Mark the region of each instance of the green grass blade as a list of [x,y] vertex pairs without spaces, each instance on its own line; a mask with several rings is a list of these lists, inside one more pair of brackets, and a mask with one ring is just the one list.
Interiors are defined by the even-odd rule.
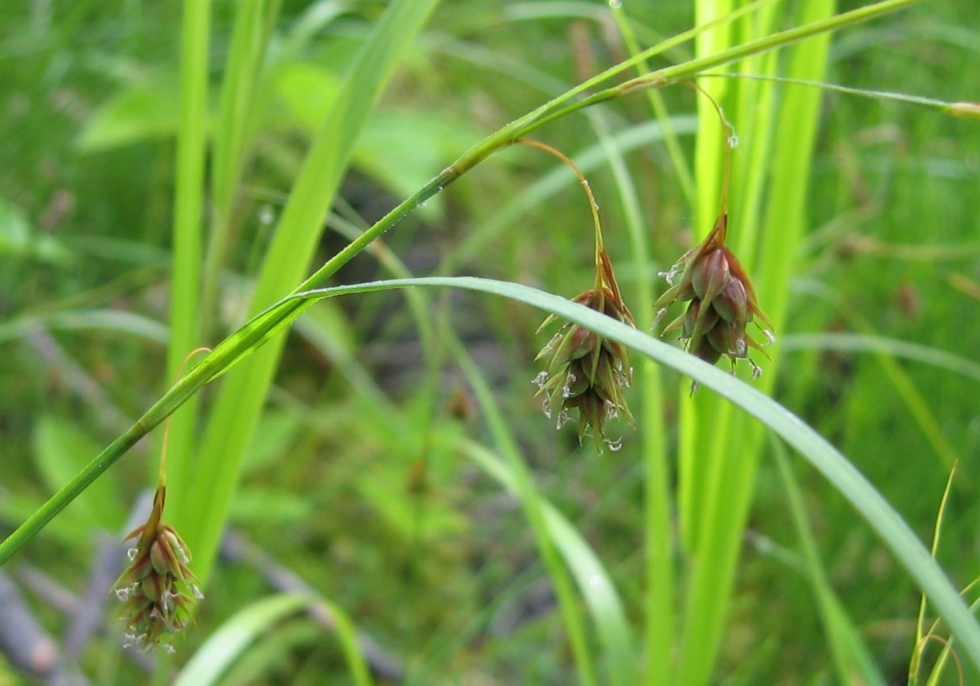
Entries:
[[[629,686],[637,683],[635,643],[621,600],[605,567],[579,532],[551,503],[539,495],[544,521],[550,536],[576,581],[579,591],[588,606],[606,656],[608,683]],[[478,444],[468,442],[463,445],[464,452],[486,472],[510,491],[518,493],[517,479],[508,464]]]
[[[177,154],[174,211],[172,278],[170,309],[170,341],[167,357],[167,382],[175,378],[188,353],[199,345],[199,290],[203,235],[204,182],[207,135],[207,91],[209,36],[211,0],[184,0],[181,57],[181,99]],[[172,418],[169,435],[169,444],[172,451],[188,460],[193,453],[197,400],[192,400],[187,408]],[[185,462],[179,459],[168,465],[168,473],[179,483]]]
[[775,458],[806,567],[835,666],[839,683],[852,683],[856,675],[867,686],[885,686],[886,682],[858,632],[849,618],[843,605],[834,592],[824,569],[808,520],[802,494],[798,482],[791,469],[788,456],[782,443],[773,440]]
[[[399,0],[390,4],[358,55],[335,102],[315,140],[292,191],[261,270],[252,303],[252,313],[257,312],[288,292],[303,276],[315,248],[326,213],[349,160],[358,133],[404,48],[412,41],[435,5],[437,0]],[[186,541],[197,554],[199,578],[206,582],[238,477],[240,463],[265,400],[284,341],[280,337],[250,358],[221,387],[192,477],[184,480],[183,491],[172,496],[174,525],[187,532]]]
[[780,338],[780,350],[784,353],[799,350],[813,349],[852,352],[875,353],[911,360],[938,367],[980,382],[980,364],[970,359],[931,347],[891,338],[866,334],[848,333],[795,333],[794,334]]
[[210,339],[208,322],[215,315],[220,278],[232,237],[234,207],[244,169],[253,121],[254,95],[266,46],[267,9],[265,0],[246,0],[237,5],[230,50],[225,70],[219,111],[213,137],[213,157],[211,178],[212,194],[211,226],[205,258],[200,299],[202,340]]
[[[913,653],[909,668],[909,686],[916,686],[918,679],[919,666],[925,647],[924,643],[925,635],[925,616],[927,605],[925,595],[920,600],[916,623],[915,641],[913,649]],[[930,552],[932,556],[936,557],[940,539],[944,517],[956,471],[955,464],[950,471],[937,513]],[[933,670],[933,676],[938,677],[938,673],[941,673],[949,646],[948,642],[944,646],[942,655]]]
[[108,331],[141,338],[156,343],[165,345],[169,339],[169,329],[156,320],[128,312],[111,309],[83,309],[79,310],[54,311],[50,313],[20,317],[0,323],[0,343],[26,336],[34,329],[41,327],[53,330],[74,331]]
[[290,617],[319,605],[325,606],[331,617],[352,678],[357,686],[370,686],[373,682],[365,660],[359,649],[355,627],[347,616],[331,603],[314,597],[300,594],[290,594],[270,597],[256,602],[243,609],[225,622],[212,634],[180,672],[174,686],[205,686],[221,683],[226,672],[265,634],[271,631]]
[[220,683],[223,675],[236,660],[264,633],[273,629],[278,623],[312,605],[315,601],[312,597],[303,595],[279,595],[263,599],[244,608],[220,626],[198,650],[183,668],[175,681],[173,686],[204,686]]
[[[563,625],[568,636],[580,681],[585,686],[597,685],[595,670],[580,609],[568,576],[568,571],[557,554],[558,541],[553,535],[546,522],[545,504],[522,457],[506,421],[498,410],[491,391],[473,361],[455,336],[447,336],[447,346],[466,376],[488,423],[498,449],[504,456],[528,522],[534,533],[537,547],[555,591]],[[628,668],[630,661],[619,668]]]
[[356,627],[349,617],[339,607],[325,599],[321,599],[320,603],[326,606],[334,622],[334,627],[347,663],[348,668],[356,686],[371,686],[373,682],[369,668],[361,649],[358,638]]

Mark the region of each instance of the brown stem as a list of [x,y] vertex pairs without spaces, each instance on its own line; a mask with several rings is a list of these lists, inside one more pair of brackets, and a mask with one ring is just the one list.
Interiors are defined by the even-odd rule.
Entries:
[[525,145],[543,150],[555,156],[572,169],[579,179],[588,198],[593,218],[595,230],[595,251],[596,279],[596,290],[600,293],[604,285],[602,277],[602,256],[604,248],[598,211],[598,205],[591,190],[589,182],[581,171],[568,156],[553,147],[541,142],[529,139],[514,139],[513,143]]
[[731,155],[732,149],[731,136],[727,135],[730,130],[734,136],[734,130],[731,124],[726,119],[720,106],[713,96],[693,81],[683,80],[683,84],[697,91],[709,100],[715,109],[720,121],[724,138],[724,159],[722,189],[719,216],[728,216],[728,202],[731,172]]

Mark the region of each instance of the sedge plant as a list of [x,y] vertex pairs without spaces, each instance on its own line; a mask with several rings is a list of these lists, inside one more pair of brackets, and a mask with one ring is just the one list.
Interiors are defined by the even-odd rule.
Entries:
[[[649,512],[644,533],[648,554],[643,650],[633,657],[647,684],[705,684],[711,681],[722,637],[760,449],[762,426],[782,437],[829,479],[896,555],[946,621],[968,660],[980,669],[980,630],[959,596],[898,515],[833,447],[763,394],[704,363],[727,355],[733,362],[748,355],[745,327],[753,317],[778,329],[785,320],[792,255],[803,231],[803,201],[818,109],[816,90],[790,87],[778,93],[773,81],[716,79],[711,97],[725,109],[741,141],[754,153],[733,164],[731,204],[715,216],[729,136],[718,133],[714,108],[705,108],[696,149],[694,216],[708,236],[683,260],[677,291],[661,299],[658,310],[678,298],[692,300],[678,325],[690,342],[690,356],[635,329],[595,223],[595,287],[573,302],[516,284],[468,278],[436,277],[322,288],[329,278],[412,211],[498,151],[547,124],[590,106],[663,87],[736,62],[742,71],[820,82],[830,32],[911,4],[915,0],[889,0],[838,15],[830,0],[799,4],[794,28],[779,32],[771,3],[721,7],[698,2],[698,28],[641,52],[510,123],[469,150],[304,280],[327,211],[349,162],[354,138],[402,54],[436,6],[433,0],[397,0],[388,6],[357,55],[296,179],[260,273],[246,322],[223,340],[60,492],[0,544],[2,564],[142,437],[187,403],[184,428],[173,427],[181,448],[170,462],[170,519],[195,553],[194,574],[207,584],[238,482],[243,456],[261,414],[284,343],[283,331],[317,301],[338,296],[409,287],[472,289],[529,304],[565,321],[543,389],[555,411],[579,410],[579,438],[589,429],[601,444],[609,406],[629,418],[621,376],[629,374],[628,354],[678,370],[709,391],[679,398],[677,526],[681,566],[673,567],[668,478],[660,449],[645,453]],[[179,242],[174,254],[185,274],[201,264],[199,225],[205,153],[199,119],[208,29],[206,4],[188,2],[184,84],[188,106],[181,128]],[[256,0],[239,5],[224,106],[228,121],[242,123],[255,92],[261,55],[279,4]],[[250,134],[247,124],[222,130],[222,144],[218,212],[228,212]],[[181,284],[191,299],[173,303],[174,317],[193,323],[172,338],[171,363],[194,345],[208,313],[194,311],[198,287],[189,275]],[[697,39],[694,58],[603,88],[608,80],[690,39]],[[212,307],[224,238],[210,243],[205,303]],[[200,418],[188,401],[218,377],[224,377],[213,406]],[[576,647],[580,676],[588,684],[590,668],[584,638]],[[172,581],[189,578],[183,567],[153,567]],[[167,537],[159,511],[143,530]],[[673,591],[678,573],[687,581],[679,609]],[[730,251],[724,244],[729,218],[738,229]],[[573,599],[564,617],[570,629],[577,622]],[[663,411],[655,402],[636,415],[641,418]],[[784,59],[775,59],[773,50],[792,45]],[[775,374],[765,375],[762,388],[770,391]],[[204,433],[194,450],[198,419]],[[742,275],[757,274],[755,290]],[[793,128],[792,139],[771,134]],[[227,217],[218,217],[215,226],[230,227]],[[638,377],[648,381],[657,377],[644,370]]]

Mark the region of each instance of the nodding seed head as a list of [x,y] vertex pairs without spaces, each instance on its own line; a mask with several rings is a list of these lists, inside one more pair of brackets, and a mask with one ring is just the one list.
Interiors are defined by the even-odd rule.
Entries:
[[[579,441],[591,430],[600,451],[603,444],[612,449],[620,447],[620,439],[608,439],[604,431],[605,420],[622,414],[635,426],[622,390],[630,385],[632,376],[627,347],[576,324],[566,323],[538,355],[536,359],[550,358],[547,371],[537,376],[538,394],[545,394],[545,412],[547,416],[559,416],[559,426],[574,408],[579,414]],[[604,251],[599,251],[596,287],[577,296],[574,301],[634,327],[634,319],[622,299],[608,257]],[[542,326],[549,324],[555,317],[549,317]]]
[[[759,367],[749,360],[748,349],[754,348],[766,355],[762,347],[773,342],[775,338],[770,330],[761,326],[759,320],[771,329],[771,323],[759,305],[750,279],[736,257],[726,246],[727,216],[723,214],[717,221],[713,230],[699,245],[687,252],[669,272],[675,276],[670,288],[654,304],[659,320],[674,302],[691,300],[685,313],[666,326],[662,333],[679,328],[687,351],[712,364],[723,356],[728,357],[734,370],[737,360],[742,359],[748,360],[753,369],[753,377],[758,377]],[[750,322],[755,322],[765,339],[762,343],[757,342],[745,330]]]
[[171,526],[162,522],[162,515],[165,498],[165,487],[161,486],[157,491],[148,521],[130,533],[125,539],[136,538],[137,543],[128,565],[113,587],[116,595],[124,604],[121,617],[127,625],[127,644],[146,649],[162,643],[171,651],[169,641],[173,634],[183,630],[191,618],[191,609],[194,603],[203,598],[194,575],[189,568],[190,556],[186,545]]

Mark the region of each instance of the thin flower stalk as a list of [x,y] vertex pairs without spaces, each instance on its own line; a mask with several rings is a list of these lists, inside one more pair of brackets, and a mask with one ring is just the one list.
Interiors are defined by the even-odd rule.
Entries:
[[[688,352],[712,364],[724,357],[729,358],[733,373],[738,360],[746,360],[752,369],[753,378],[758,378],[762,370],[749,356],[750,349],[755,349],[768,359],[764,346],[775,342],[771,322],[760,306],[751,280],[739,261],[726,244],[728,225],[728,197],[730,181],[732,134],[725,139],[724,173],[719,215],[712,230],[703,241],[683,255],[664,276],[670,287],[653,305],[656,311],[655,328],[675,302],[689,302],[685,312],[669,323],[660,334],[678,330]],[[712,101],[722,123],[723,132],[731,128],[716,101],[698,86],[687,83]],[[755,340],[746,329],[751,322],[762,332],[763,340]],[[692,393],[697,387],[696,382],[692,387]]]
[[[589,433],[593,437],[600,453],[604,445],[613,451],[621,448],[621,439],[610,439],[605,432],[606,419],[622,416],[635,428],[635,421],[626,402],[624,391],[633,382],[627,347],[586,328],[568,321],[552,338],[535,359],[548,359],[548,367],[534,379],[539,395],[545,395],[544,409],[547,416],[556,418],[557,427],[561,428],[571,418],[573,410],[578,412],[580,444]],[[573,163],[566,156],[549,146],[533,141],[518,141],[547,151],[559,157],[576,172],[589,199],[595,230],[595,280],[592,288],[575,297],[573,301],[635,328],[635,322],[622,297],[610,259],[604,247],[596,202],[586,179]],[[539,332],[557,319],[552,314],[539,326]]]
[[[171,641],[174,634],[182,632],[193,617],[193,606],[203,597],[196,578],[190,568],[191,556],[187,546],[173,527],[162,520],[166,497],[166,463],[170,421],[168,417],[163,437],[157,489],[147,521],[128,534],[123,540],[136,539],[136,545],[128,551],[129,563],[113,586],[116,596],[124,603],[121,618],[126,626],[125,645],[147,650],[158,645],[164,645],[168,651],[173,652]],[[195,353],[209,349],[199,348],[189,353],[184,363]]]

